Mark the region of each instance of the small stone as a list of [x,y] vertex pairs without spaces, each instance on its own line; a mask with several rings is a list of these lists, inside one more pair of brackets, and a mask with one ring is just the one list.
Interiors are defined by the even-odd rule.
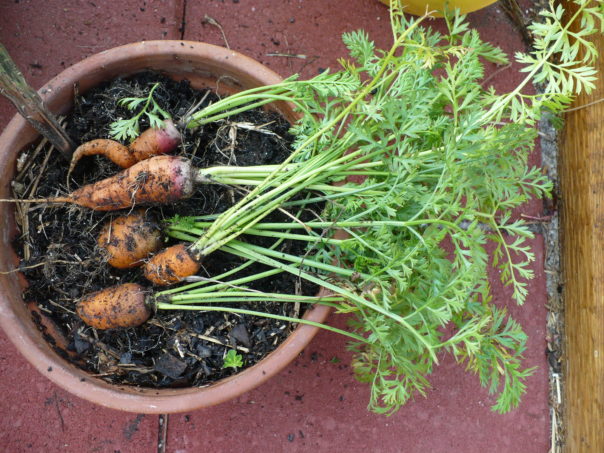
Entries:
[[196,333],[201,334],[204,332],[205,328],[204,324],[202,320],[198,318],[197,318],[193,321],[193,325],[191,327]]
[[131,352],[127,352],[123,354],[122,354],[119,361],[120,364],[127,364],[131,363],[132,359],[132,355]]
[[250,339],[248,332],[246,328],[243,324],[238,324],[232,329],[230,333],[231,337],[244,346],[248,348],[252,345]]
[[74,345],[75,349],[78,354],[82,354],[84,352],[90,347],[90,343],[89,342],[84,340],[76,333],[74,336]]
[[208,358],[212,356],[212,352],[211,349],[199,343],[196,346],[196,351],[198,356],[202,358]]
[[168,353],[165,353],[156,361],[155,366],[155,370],[164,375],[173,379],[177,379],[183,374],[187,367],[186,363],[180,360],[174,356]]

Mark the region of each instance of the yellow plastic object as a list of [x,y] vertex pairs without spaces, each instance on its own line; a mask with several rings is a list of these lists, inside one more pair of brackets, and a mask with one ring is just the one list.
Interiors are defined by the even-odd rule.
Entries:
[[[405,12],[419,16],[423,15],[426,11],[438,11],[433,15],[437,17],[443,16],[439,12],[443,11],[447,0],[400,0]],[[497,0],[448,0],[448,7],[451,9],[459,8],[462,13],[468,13],[485,7],[495,2]],[[391,0],[379,0],[384,4],[389,5]]]

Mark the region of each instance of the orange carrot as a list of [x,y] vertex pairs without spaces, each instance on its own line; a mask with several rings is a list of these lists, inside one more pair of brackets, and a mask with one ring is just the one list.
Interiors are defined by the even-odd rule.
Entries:
[[140,162],[112,177],[82,187],[63,197],[48,198],[46,202],[59,203],[71,203],[98,211],[106,211],[122,209],[138,205],[148,205],[165,204],[190,197],[194,191],[195,176],[193,173],[194,169],[189,160],[175,156],[158,156]]
[[88,325],[101,330],[123,327],[134,327],[142,324],[148,320],[152,312],[146,301],[147,293],[142,286],[132,283],[126,283],[89,294],[79,300],[76,306],[77,315]]
[[129,149],[131,153],[137,161],[145,160],[150,157],[168,153],[174,150],[180,144],[181,138],[180,133],[171,120],[165,120],[162,128],[150,128],[145,131],[130,144]]
[[127,215],[123,215],[109,220],[103,227],[98,237],[97,242],[107,258],[107,262],[115,268],[124,269],[138,266],[146,258],[161,248],[162,244],[161,235],[158,224],[148,215],[148,211],[141,209]]
[[199,270],[201,266],[201,260],[190,253],[185,244],[178,244],[167,248],[155,255],[146,262],[144,266],[144,276],[155,285],[164,286],[179,282],[185,277],[196,274]]
[[68,175],[71,173],[80,159],[85,156],[98,155],[103,155],[121,168],[127,168],[132,166],[138,161],[132,154],[127,147],[116,141],[108,139],[95,139],[81,145],[74,151],[68,171]]
[[168,153],[174,150],[180,142],[181,138],[178,130],[171,120],[165,120],[162,128],[150,128],[145,131],[127,147],[116,141],[108,139],[98,139],[87,142],[81,145],[74,151],[68,171],[68,176],[72,172],[79,160],[84,156],[101,155],[106,157],[121,168],[128,168],[140,161],[144,160],[150,157]]

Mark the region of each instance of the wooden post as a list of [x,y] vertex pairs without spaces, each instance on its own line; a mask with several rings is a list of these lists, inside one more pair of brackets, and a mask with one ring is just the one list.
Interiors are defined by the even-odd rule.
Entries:
[[[565,399],[566,453],[604,452],[604,102],[595,102],[604,98],[604,37],[599,34],[593,36],[593,42],[597,45],[600,55],[597,65],[599,79],[595,90],[588,96],[583,93],[577,97],[572,107],[579,108],[566,114],[566,121],[560,149],[560,176],[562,199],[562,253],[565,311],[566,346],[565,351]],[[574,3],[569,1],[564,4],[570,9],[574,8]]]
[[64,155],[67,160],[70,160],[73,147],[73,143],[63,128],[55,117],[48,111],[38,93],[28,85],[23,76],[9,55],[5,47],[0,43],[0,94],[6,96],[15,106],[20,114],[39,132],[46,138]]

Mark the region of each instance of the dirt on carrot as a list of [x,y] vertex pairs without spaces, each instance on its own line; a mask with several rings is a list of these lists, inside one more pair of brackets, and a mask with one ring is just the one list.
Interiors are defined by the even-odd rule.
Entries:
[[138,209],[133,212],[116,216],[108,220],[100,231],[97,241],[98,246],[104,251],[108,264],[119,269],[125,269],[142,265],[144,261],[163,246],[161,235],[161,225],[150,214],[148,210]]
[[114,211],[139,206],[168,204],[191,197],[194,193],[193,170],[190,160],[180,156],[166,155],[149,158],[139,162],[127,169],[116,173],[112,176],[90,184],[85,185],[63,197],[50,198],[49,201],[69,203],[99,211]]
[[[222,368],[225,348],[235,346],[243,357],[245,366],[251,366],[277,347],[292,329],[288,324],[280,321],[231,314],[161,311],[139,327],[126,329],[93,330],[76,315],[76,303],[83,295],[125,283],[134,283],[150,288],[140,268],[116,269],[107,264],[106,256],[97,243],[99,233],[109,219],[116,216],[117,212],[97,212],[72,206],[55,206],[42,204],[18,206],[17,219],[24,233],[14,248],[22,257],[21,267],[30,284],[23,299],[38,302],[39,311],[48,317],[66,339],[68,351],[47,335],[59,353],[78,365],[110,382],[155,387],[204,385],[235,373],[233,368]],[[191,159],[195,166],[272,164],[282,162],[290,152],[289,124],[275,113],[252,111],[215,124],[210,124],[197,131],[184,131],[182,142],[175,154]],[[118,99],[143,95],[158,81],[162,82],[155,92],[155,99],[177,120],[206,93],[193,90],[186,82],[176,82],[153,73],[144,73],[129,79],[120,79],[76,98],[74,111],[67,119],[67,130],[77,144],[108,137],[109,124],[119,118],[125,118],[132,114],[118,105]],[[34,147],[25,153],[14,184],[16,198],[44,198],[64,196],[71,191],[114,175],[120,168],[101,155],[83,156],[71,174],[68,188],[66,178],[68,164],[47,147]],[[222,212],[239,199],[241,192],[236,188],[208,185],[196,189],[189,199],[168,205],[148,208],[159,222],[174,215],[202,215]],[[317,289],[287,274],[281,274],[250,285],[254,289],[275,292],[315,294]],[[204,261],[199,275],[210,278],[242,264],[238,258],[218,251]],[[295,314],[292,306],[264,303],[242,307],[290,316]],[[287,253],[304,253],[303,244],[291,240],[279,246]],[[240,275],[256,273],[265,269],[258,265],[247,267]],[[272,244],[269,238],[246,238],[262,245]],[[176,372],[161,365],[167,362],[177,363]],[[287,221],[284,214],[274,213],[274,221]],[[217,97],[211,93],[204,102],[213,102]],[[301,215],[303,219],[313,216],[311,212]],[[249,123],[263,126],[254,130]],[[149,126],[143,123],[141,131]]]

